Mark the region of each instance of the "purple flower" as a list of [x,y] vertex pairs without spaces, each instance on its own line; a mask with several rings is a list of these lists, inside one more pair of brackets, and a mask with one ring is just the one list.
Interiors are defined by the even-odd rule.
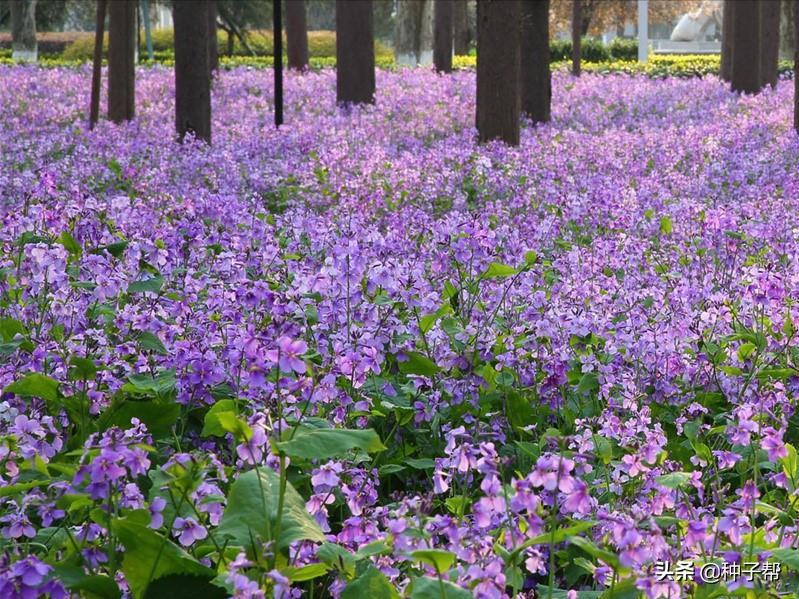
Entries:
[[306,343],[302,340],[293,340],[286,336],[281,336],[277,342],[278,348],[266,351],[265,356],[271,361],[277,363],[282,371],[287,372],[295,372],[302,375],[306,370],[306,364],[300,357],[307,352],[308,348]]
[[208,535],[207,530],[192,518],[185,518],[177,517],[174,522],[173,529],[173,534],[179,535],[179,542],[184,546],[188,546],[199,540],[205,539]]
[[149,506],[149,510],[151,518],[150,528],[154,529],[158,529],[163,526],[164,520],[163,511],[166,505],[166,501],[163,497],[157,496],[154,497]]

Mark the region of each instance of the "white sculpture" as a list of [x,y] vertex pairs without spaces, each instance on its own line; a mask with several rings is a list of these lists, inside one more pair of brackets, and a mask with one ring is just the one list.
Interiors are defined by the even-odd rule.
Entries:
[[711,24],[715,23],[717,31],[721,29],[722,9],[721,0],[704,0],[699,7],[694,11],[683,15],[674,29],[670,37],[671,41],[681,41],[685,42],[702,41],[708,28]]

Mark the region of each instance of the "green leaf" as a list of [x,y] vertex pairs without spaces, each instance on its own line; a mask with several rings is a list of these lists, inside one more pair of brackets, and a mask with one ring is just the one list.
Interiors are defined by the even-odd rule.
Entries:
[[402,374],[413,374],[431,377],[441,370],[434,362],[424,355],[417,352],[406,352],[407,360],[399,362],[399,369]]
[[68,378],[73,381],[77,381],[84,380],[89,381],[94,380],[97,373],[97,368],[93,360],[77,356],[73,356],[70,360],[70,368],[68,374]]
[[369,453],[384,451],[386,448],[375,431],[371,429],[362,430],[346,429],[312,429],[303,427],[298,429],[293,438],[284,442],[277,443],[279,450],[292,458],[318,459],[323,460],[328,458],[345,456],[349,450],[359,449]]
[[[228,502],[216,534],[231,538],[236,545],[245,548],[251,548],[253,540],[259,537],[264,541],[272,541],[271,534],[275,528],[280,484],[280,476],[271,467],[244,472],[231,486],[228,496]],[[325,537],[317,522],[306,510],[304,500],[288,481],[285,490],[282,518],[281,535],[277,545],[280,550],[297,540],[325,541]]]
[[660,220],[660,232],[667,235],[672,233],[673,229],[673,223],[670,217],[666,216],[662,216]]
[[595,372],[588,372],[582,376],[577,387],[577,392],[581,394],[589,394],[599,390],[598,374]]
[[599,456],[603,463],[607,465],[611,462],[613,455],[613,447],[611,442],[605,437],[601,435],[593,434],[592,438],[597,456]]
[[400,595],[387,578],[375,566],[369,565],[365,571],[346,586],[340,595],[341,599],[400,599]]
[[56,380],[39,373],[32,373],[9,385],[4,389],[4,393],[13,393],[25,397],[37,397],[43,399],[48,402],[57,402],[59,398],[58,390],[59,384]]
[[324,575],[330,570],[330,567],[323,563],[316,563],[297,568],[295,567],[288,567],[282,573],[289,578],[293,582],[302,582],[314,579]]
[[604,561],[607,565],[611,566],[615,569],[618,569],[620,565],[619,559],[615,554],[600,548],[594,543],[585,537],[576,536],[569,538],[568,542],[573,545],[577,546],[590,555],[595,558]]
[[156,276],[149,279],[132,282],[128,287],[128,293],[142,293],[146,292],[159,293],[164,283],[164,278],[160,276]]
[[790,481],[795,483],[799,483],[799,460],[797,456],[797,452],[793,445],[786,443],[785,445],[787,452],[787,456],[779,459],[782,465],[783,471]]
[[101,254],[105,251],[109,252],[114,257],[118,258],[122,255],[129,244],[129,241],[121,241],[94,248],[90,253],[97,254]]
[[412,578],[410,599],[473,599],[473,593],[448,581],[425,577]]
[[667,488],[676,489],[680,487],[689,481],[691,477],[691,473],[685,472],[674,472],[656,477],[655,481],[659,484]]
[[187,574],[172,574],[152,580],[144,595],[144,599],[160,599],[164,598],[175,599],[225,599],[229,596],[225,590],[213,584],[207,576],[199,576]]
[[405,461],[406,464],[411,467],[418,470],[425,470],[430,469],[435,467],[435,463],[433,459],[429,458],[407,458]]
[[145,401],[137,401],[125,399],[116,399],[101,415],[98,421],[99,430],[106,430],[114,425],[123,429],[129,428],[132,419],[137,418],[147,426],[148,431],[158,438],[170,433],[174,424],[178,421],[180,414],[180,406],[172,401],[155,400]]
[[336,544],[325,542],[317,550],[317,558],[327,565],[343,573],[348,578],[352,578],[355,572],[356,563],[359,559],[346,549]]
[[81,567],[68,565],[56,565],[54,568],[55,577],[69,590],[79,594],[82,597],[102,599],[119,599],[121,596],[121,592],[116,582],[110,577],[103,575],[87,575]]
[[424,549],[411,552],[411,557],[432,567],[440,574],[449,570],[454,562],[456,557],[454,553],[448,551],[436,549]]
[[141,331],[138,336],[138,344],[143,350],[152,351],[157,354],[162,355],[167,355],[167,351],[160,339],[154,334],[148,331]]
[[201,434],[202,437],[215,436],[223,437],[228,431],[222,424],[218,416],[222,413],[229,412],[236,415],[237,411],[235,401],[228,399],[224,399],[217,402],[209,409],[204,418],[204,425]]
[[740,345],[737,352],[738,356],[741,361],[745,361],[755,351],[756,347],[755,343],[748,342]]
[[137,599],[145,597],[148,581],[156,580],[167,576],[181,574],[202,577],[211,581],[216,572],[204,566],[176,544],[144,525],[125,518],[113,520],[112,530],[125,548],[122,570],[134,596]]
[[164,394],[173,390],[176,388],[177,382],[174,369],[168,369],[159,373],[154,377],[148,374],[128,374],[129,383],[122,386],[122,391],[131,393],[146,394]]
[[771,557],[775,560],[783,564],[790,569],[799,573],[799,550],[791,548],[778,548],[771,552]]
[[[545,585],[538,585],[537,588],[538,596],[544,598],[561,599],[568,599],[568,595],[569,591],[566,589],[560,589],[554,588],[550,590],[549,586]],[[604,591],[577,591],[577,599],[599,599],[602,595]]]
[[17,334],[21,335],[25,333],[25,327],[21,321],[11,318],[0,318],[0,340],[7,342],[12,341]]
[[481,279],[503,278],[512,276],[518,274],[518,270],[515,268],[508,265],[496,262],[492,262],[484,272],[480,276]]
[[63,245],[66,250],[70,254],[78,256],[83,252],[81,247],[74,238],[69,232],[63,231],[57,240],[59,244]]
[[552,532],[545,532],[526,541],[512,551],[513,556],[520,554],[523,550],[535,545],[552,544],[558,544],[573,536],[578,535],[596,525],[596,521],[580,521],[573,525],[568,527],[561,527],[556,529]]

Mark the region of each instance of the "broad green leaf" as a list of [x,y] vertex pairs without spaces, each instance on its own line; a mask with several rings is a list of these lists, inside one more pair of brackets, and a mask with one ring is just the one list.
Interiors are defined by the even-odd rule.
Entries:
[[352,578],[355,572],[356,563],[359,559],[349,551],[339,545],[327,542],[324,542],[317,550],[316,555],[322,562],[335,569],[345,574],[346,578]]
[[174,369],[168,369],[159,373],[154,377],[148,374],[128,374],[129,383],[122,386],[122,391],[132,393],[149,394],[147,393],[163,394],[176,389],[177,382]]
[[431,377],[441,370],[434,362],[424,355],[417,352],[406,352],[407,359],[399,363],[399,369],[402,374],[413,374]]
[[[217,535],[230,537],[235,545],[250,549],[254,539],[260,538],[264,541],[272,541],[271,534],[275,530],[280,483],[280,476],[269,467],[245,472],[234,482],[229,491],[227,503]],[[304,500],[288,481],[285,490],[281,532],[277,545],[281,549],[298,540],[324,541],[325,537],[317,522],[306,510]]]
[[0,318],[0,340],[7,342],[12,341],[17,334],[21,335],[25,333],[25,327],[21,321],[11,318]]
[[481,279],[503,278],[512,276],[519,273],[517,269],[508,265],[496,262],[492,262],[480,276]]
[[770,561],[776,561],[781,563],[790,569],[796,572],[799,572],[799,550],[791,548],[780,548],[772,551],[772,553]]
[[223,437],[228,431],[222,425],[218,417],[219,414],[227,412],[231,413],[235,416],[237,412],[235,401],[228,399],[223,399],[215,403],[206,414],[204,418],[204,425],[200,435],[204,437],[211,436],[216,436]]
[[441,580],[428,577],[419,577],[412,580],[411,587],[410,599],[473,599],[473,595],[470,591],[445,580]]
[[70,368],[68,374],[68,378],[73,381],[84,380],[89,381],[94,379],[97,373],[97,367],[92,359],[77,356],[73,356],[70,360]]
[[449,570],[456,558],[455,554],[449,551],[434,549],[424,549],[411,552],[411,557],[432,567],[439,573],[443,573]]
[[594,543],[585,537],[576,536],[569,538],[568,542],[580,548],[596,559],[600,559],[617,570],[620,566],[619,559],[615,554],[600,548]]
[[128,289],[128,293],[142,293],[146,292],[159,293],[164,283],[164,278],[160,276],[156,276],[149,279],[136,281],[129,284]]
[[662,234],[668,234],[672,233],[673,229],[673,223],[670,217],[666,216],[662,216],[660,220],[660,230]]
[[59,383],[55,380],[39,373],[31,373],[4,388],[4,393],[13,393],[25,397],[37,397],[49,402],[55,402],[59,400],[58,389]]
[[53,568],[55,576],[68,590],[78,593],[81,597],[85,597],[101,599],[117,599],[121,597],[121,592],[116,582],[110,577],[103,575],[87,575],[82,567],[67,565],[57,565]]
[[59,244],[63,245],[66,250],[70,254],[78,256],[82,253],[82,249],[80,245],[69,232],[63,231],[57,240]]
[[148,331],[141,331],[138,336],[138,343],[141,348],[148,351],[152,351],[157,354],[162,355],[167,355],[167,351],[160,339],[154,334]]
[[173,426],[180,417],[180,406],[172,401],[153,400],[147,401],[136,401],[125,399],[117,399],[102,413],[98,421],[99,430],[106,430],[114,425],[123,429],[129,428],[132,419],[137,418],[146,425],[148,431],[157,437],[165,435],[171,432]]
[[793,445],[786,443],[785,445],[787,452],[787,456],[779,459],[782,465],[784,474],[795,484],[799,483],[799,460],[797,456],[797,452]]
[[114,257],[118,258],[122,255],[129,244],[129,241],[120,241],[95,248],[90,252],[96,254],[101,254],[106,251],[110,253]]
[[350,582],[344,589],[340,595],[341,599],[400,599],[400,595],[387,578],[376,568],[370,565],[362,574]]
[[375,431],[371,429],[362,430],[344,429],[319,429],[299,428],[291,440],[277,443],[279,450],[292,458],[318,459],[322,460],[334,457],[344,457],[351,449],[359,449],[369,453],[384,451],[386,448]]
[[187,574],[172,574],[152,580],[144,595],[144,599],[225,599],[229,596],[225,590],[213,584],[210,577]]
[[299,568],[291,567],[286,568],[282,573],[289,578],[292,582],[301,582],[314,579],[324,575],[330,570],[329,566],[323,563],[314,563]]
[[655,481],[662,486],[672,489],[677,489],[689,481],[691,477],[691,473],[685,472],[674,472],[656,477]]
[[173,542],[144,525],[124,518],[114,520],[112,524],[113,532],[121,542],[125,549],[122,570],[134,596],[138,599],[144,597],[148,582],[167,576],[180,574],[198,576],[211,580],[215,575],[214,571],[201,564],[193,557]]
[[517,555],[530,546],[548,544],[558,544],[591,528],[596,525],[596,521],[581,521],[569,527],[561,527],[556,529],[552,532],[547,532],[534,537],[526,541],[514,549],[512,554]]
[[411,467],[418,470],[423,470],[430,469],[435,467],[435,463],[433,459],[427,458],[407,458],[405,461],[406,464]]

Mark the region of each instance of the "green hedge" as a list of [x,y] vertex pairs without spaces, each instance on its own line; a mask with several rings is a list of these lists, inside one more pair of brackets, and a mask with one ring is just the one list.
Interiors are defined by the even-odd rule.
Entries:
[[[335,56],[335,31],[308,31],[309,56],[314,57],[328,57]],[[94,34],[88,34],[74,41],[66,47],[61,57],[67,60],[92,60],[94,45]],[[248,44],[257,55],[273,54],[273,35],[271,31],[254,30],[248,32],[246,36]],[[169,29],[157,29],[152,32],[153,49],[157,59],[162,59],[173,54],[173,31]],[[217,39],[220,55],[225,54],[228,47],[228,36],[226,32],[220,30],[217,34]],[[249,53],[238,38],[234,38],[233,49],[233,54],[237,56],[249,56]],[[392,50],[384,44],[375,42],[375,52],[378,57],[392,55]],[[146,56],[146,47],[144,38],[142,34],[140,52],[141,56]],[[104,38],[104,49],[107,53],[108,38],[107,33]]]
[[[616,38],[609,44],[605,44],[598,40],[584,37],[581,44],[581,58],[588,62],[604,62],[614,60],[637,60],[637,40],[632,39]],[[551,60],[554,62],[567,60],[571,60],[572,45],[571,40],[553,40],[550,45]]]

